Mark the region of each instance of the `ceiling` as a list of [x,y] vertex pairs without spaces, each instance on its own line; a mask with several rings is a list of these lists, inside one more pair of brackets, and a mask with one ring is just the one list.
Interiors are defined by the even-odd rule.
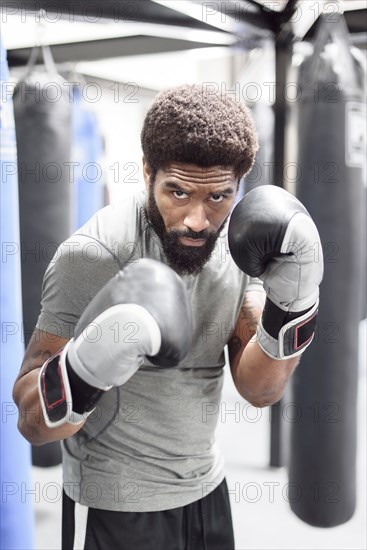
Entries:
[[279,38],[285,33],[289,40],[310,40],[312,36],[320,13],[337,14],[341,9],[344,13],[350,33],[361,38],[360,42],[366,43],[367,15],[367,4],[365,0],[319,0],[314,2],[302,0],[233,0],[210,2],[206,0],[71,0],[11,0],[0,0],[2,12],[1,26],[10,66],[24,65],[29,57],[31,47],[37,43],[50,44],[55,61],[59,63],[70,61],[89,61],[117,57],[208,47],[227,46],[239,46],[243,49],[251,49],[267,38]]

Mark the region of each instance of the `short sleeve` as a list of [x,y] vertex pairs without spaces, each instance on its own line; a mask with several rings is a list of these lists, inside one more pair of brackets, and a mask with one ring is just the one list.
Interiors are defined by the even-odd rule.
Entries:
[[75,234],[61,244],[50,263],[47,269],[43,280],[41,306],[41,311],[36,326],[40,330],[65,338],[69,339],[73,336],[75,327],[82,313],[91,300],[98,292],[122,267],[114,254],[101,242],[89,236]]
[[254,291],[265,292],[263,286],[263,282],[258,278],[249,277],[249,281],[247,287],[246,286],[246,291]]

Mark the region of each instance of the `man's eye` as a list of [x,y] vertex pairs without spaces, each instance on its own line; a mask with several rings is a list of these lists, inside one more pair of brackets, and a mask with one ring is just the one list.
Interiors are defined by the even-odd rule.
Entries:
[[223,201],[224,197],[224,195],[220,194],[213,194],[211,197],[212,202],[219,203]]
[[173,193],[174,197],[178,199],[183,199],[187,198],[188,194],[180,190],[174,190]]

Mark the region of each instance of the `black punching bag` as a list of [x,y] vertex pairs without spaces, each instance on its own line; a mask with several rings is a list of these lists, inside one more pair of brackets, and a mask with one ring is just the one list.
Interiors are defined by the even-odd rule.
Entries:
[[[363,179],[365,116],[365,99],[363,85],[363,70],[352,55],[346,24],[342,15],[332,14],[321,19],[315,37],[315,53],[300,66],[299,81],[302,98],[298,105],[298,161],[301,174],[296,194],[309,211],[320,231],[325,263],[325,275],[320,291],[320,309],[315,340],[303,356],[292,380],[293,400],[297,407],[297,417],[291,427],[291,453],[289,467],[289,480],[297,489],[297,497],[291,503],[291,508],[300,519],[314,526],[333,527],[348,521],[354,513],[356,502],[356,448],[358,357],[358,330],[361,311],[363,248],[365,241],[363,226],[365,202]],[[319,251],[314,245],[315,262],[319,260]]]
[[[59,244],[69,236],[71,231],[71,180],[70,176],[71,148],[71,106],[68,88],[63,80],[56,71],[49,49],[43,46],[42,51],[45,64],[36,69],[35,63],[39,53],[38,47],[32,51],[26,74],[18,83],[14,93],[14,106],[18,160],[19,204],[22,284],[23,320],[25,344],[28,344],[39,316],[43,277],[48,264],[54,255]],[[59,441],[39,447],[32,447],[33,465],[45,467],[61,463],[61,450]],[[57,327],[50,327],[49,333],[57,334]]]
[[[26,75],[18,84],[14,93],[14,103],[16,134],[18,153],[18,165],[20,229],[22,268],[23,318],[26,345],[28,344],[39,315],[43,276],[47,266],[56,251],[57,246],[71,234],[71,189],[70,172],[71,150],[71,105],[68,88],[55,69],[48,49],[43,48],[43,53],[46,64],[36,69],[34,64],[38,55],[38,47],[32,51]],[[54,327],[49,331],[53,333],[58,329]]]

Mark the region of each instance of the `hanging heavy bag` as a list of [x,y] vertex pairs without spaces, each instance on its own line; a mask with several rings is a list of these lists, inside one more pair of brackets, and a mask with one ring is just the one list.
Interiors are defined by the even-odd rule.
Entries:
[[[315,221],[321,237],[325,263],[325,272],[320,291],[320,306],[315,341],[303,358],[293,377],[292,388],[296,414],[291,426],[291,453],[289,467],[289,481],[296,490],[291,501],[291,508],[299,518],[313,526],[329,527],[344,523],[352,517],[356,504],[356,442],[358,363],[358,326],[361,316],[361,303],[363,252],[362,221],[364,217],[365,199],[362,180],[363,156],[360,139],[366,126],[362,69],[351,54],[347,28],[343,16],[334,14],[320,19],[315,38],[314,53],[300,67],[299,80],[301,100],[298,104],[299,168],[301,175],[297,188],[297,196],[306,207]],[[319,250],[314,246],[314,261],[318,262]]]
[[[71,105],[68,88],[58,74],[54,65],[48,48],[41,47],[45,64],[36,69],[35,65],[40,49],[36,47],[32,52],[25,76],[18,83],[14,93],[14,105],[18,158],[20,225],[22,264],[23,315],[24,319],[25,343],[28,344],[39,314],[42,282],[45,269],[52,258],[58,245],[70,235],[71,225],[71,185],[70,180],[71,162]],[[56,332],[54,327],[50,332]]]
[[105,185],[101,163],[104,149],[104,141],[99,126],[97,118],[84,99],[78,86],[76,84],[72,90],[73,97],[72,106],[72,157],[75,164],[75,168],[73,176],[73,192],[74,198],[73,225],[75,229],[81,227],[94,213],[105,205]]
[[[40,310],[43,275],[59,244],[71,234],[71,180],[70,176],[71,146],[71,105],[68,88],[56,70],[49,48],[45,47],[33,49],[24,77],[18,83],[14,93],[14,105],[18,160],[19,201],[22,272],[23,320],[25,343],[27,345],[33,332]],[[60,444],[56,443],[37,448],[33,447],[33,464],[41,466],[51,466],[61,462]],[[44,64],[36,68],[36,62],[41,50]],[[57,326],[51,325],[49,332],[57,335]]]

